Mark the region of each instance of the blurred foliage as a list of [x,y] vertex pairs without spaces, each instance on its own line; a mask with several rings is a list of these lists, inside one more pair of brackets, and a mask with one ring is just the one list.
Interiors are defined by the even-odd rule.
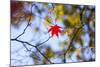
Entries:
[[68,35],[66,36],[71,36],[73,34],[73,30],[75,29],[72,28],[68,28],[66,29],[64,34]]
[[55,15],[56,13],[56,18],[59,19],[64,15],[64,10],[63,12],[64,8],[64,5],[58,4],[57,4],[54,9]]
[[80,14],[75,13],[71,15],[68,15],[67,19],[69,22],[69,26],[72,27],[80,26]]
[[46,50],[45,55],[49,58],[54,57],[55,54],[49,46]]
[[12,17],[11,22],[13,24],[17,24],[18,23],[17,20],[18,20],[25,15],[25,14],[22,9],[23,9],[23,3],[21,2],[12,1],[11,4],[11,19]]

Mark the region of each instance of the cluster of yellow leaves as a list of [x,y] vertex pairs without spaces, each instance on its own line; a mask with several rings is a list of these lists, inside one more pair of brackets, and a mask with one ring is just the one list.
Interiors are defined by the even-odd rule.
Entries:
[[68,20],[71,27],[75,27],[80,25],[80,14],[78,13],[74,13],[70,15],[68,15],[67,20]]
[[54,11],[56,15],[56,18],[62,18],[60,17],[64,16],[64,5],[59,4],[55,6]]

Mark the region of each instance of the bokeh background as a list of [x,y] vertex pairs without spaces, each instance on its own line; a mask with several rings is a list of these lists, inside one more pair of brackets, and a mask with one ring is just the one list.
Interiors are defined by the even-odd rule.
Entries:
[[[50,3],[37,2],[21,1],[11,1],[11,56],[10,60],[11,62],[11,66],[15,66],[32,65],[51,64],[56,64],[76,62],[84,62],[95,61],[95,6],[93,5],[82,5],[68,4]],[[55,25],[56,24],[61,27],[62,34],[61,32],[57,38],[56,36],[52,37],[50,32],[49,34],[48,31],[51,27],[51,26]]]

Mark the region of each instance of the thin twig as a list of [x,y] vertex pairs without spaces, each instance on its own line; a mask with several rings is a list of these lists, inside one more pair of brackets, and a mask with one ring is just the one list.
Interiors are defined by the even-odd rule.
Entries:
[[27,25],[21,34],[16,37],[16,39],[17,39],[24,34],[26,30],[30,24],[28,23]]
[[51,35],[48,39],[43,42],[38,44],[37,46],[39,46],[47,42],[51,37]]

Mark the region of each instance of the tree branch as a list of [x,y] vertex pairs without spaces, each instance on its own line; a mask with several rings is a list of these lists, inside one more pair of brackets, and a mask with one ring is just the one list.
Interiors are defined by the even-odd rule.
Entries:
[[35,46],[35,47],[40,54],[51,64],[53,63],[47,58],[49,57],[47,57],[39,50],[37,46]]
[[69,45],[68,48],[64,53],[64,58],[63,62],[66,63],[66,55],[70,50],[72,48],[73,42],[76,36],[77,34],[78,36],[78,33],[83,27],[86,23],[83,23],[83,18],[82,20],[83,16],[83,13],[85,9],[84,7],[83,9],[81,9],[80,15],[81,25],[77,30],[73,36]]
[[[24,44],[24,43],[32,47],[36,48],[39,53],[51,64],[52,62],[48,59],[49,58],[45,56],[38,48],[38,47],[31,44],[29,42],[23,41],[16,39],[11,39],[12,41],[16,41],[21,43]],[[43,43],[42,42],[42,44],[43,44]]]
[[73,36],[69,45],[67,50],[65,51],[64,52],[64,58],[63,62],[66,63],[66,55],[70,50],[72,48],[73,42],[76,36],[80,30],[81,29],[84,27],[82,26],[80,27],[79,27]]
[[35,47],[35,46],[25,41],[23,41],[16,39],[11,39],[12,41],[16,41],[22,43],[24,43],[30,46]]

